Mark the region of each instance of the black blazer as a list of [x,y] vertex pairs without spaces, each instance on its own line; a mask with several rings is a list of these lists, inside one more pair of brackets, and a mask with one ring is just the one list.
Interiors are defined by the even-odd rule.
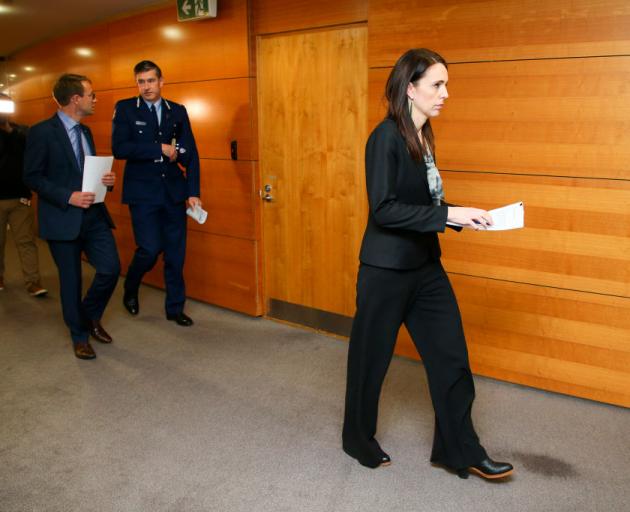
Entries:
[[[38,193],[38,211],[39,233],[41,238],[52,240],[75,240],[79,235],[84,212],[82,208],[72,206],[68,202],[73,191],[82,191],[82,173],[74,153],[70,139],[64,126],[56,113],[50,118],[35,125],[29,131],[26,144],[24,168],[24,181],[28,187]],[[91,206],[102,210],[107,223],[113,229],[114,225],[103,202]],[[93,153],[95,154],[92,134],[87,126],[80,125]]]
[[395,269],[418,269],[426,260],[439,260],[441,253],[437,233],[445,231],[448,209],[448,203],[437,206],[433,204],[429,188],[425,162],[415,162],[409,154],[406,144],[395,122],[391,119],[385,119],[371,133],[366,146],[366,181],[369,205],[369,215],[360,253],[360,262],[373,266]]

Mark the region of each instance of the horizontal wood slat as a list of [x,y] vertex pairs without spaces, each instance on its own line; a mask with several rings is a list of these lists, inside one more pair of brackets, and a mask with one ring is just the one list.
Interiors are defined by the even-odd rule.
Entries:
[[109,37],[111,48],[111,74],[113,87],[128,87],[134,85],[133,66],[142,59],[154,60],[161,68],[166,81],[173,83],[248,76],[248,51],[247,0],[229,0],[220,2],[217,18],[178,24],[175,6],[114,21],[109,24]]
[[[101,24],[43,43],[22,51],[11,57],[8,63],[8,68],[17,75],[11,88],[12,94],[17,101],[24,101],[37,98],[50,99],[52,87],[57,78],[64,73],[75,73],[85,75],[95,80],[94,89],[110,89],[112,85],[109,65],[110,57],[108,29],[106,24]],[[28,72],[23,69],[28,66],[32,67],[34,71]]]
[[[188,229],[186,262],[184,269],[187,296],[196,299],[252,315],[262,314],[261,300],[257,291],[258,273],[256,241],[216,235]],[[130,218],[118,215],[112,215],[116,224],[115,236],[119,251],[123,273],[126,273],[135,248]],[[160,258],[152,271],[145,276],[144,282],[164,289],[162,259]]]
[[[480,374],[547,389],[630,407],[630,299],[526,285],[465,276],[450,275],[462,312],[473,371]],[[401,354],[418,358],[407,331],[402,329],[396,351]]]
[[445,267],[452,272],[563,288],[630,297],[630,182],[501,175],[445,171],[443,175],[447,200],[456,204],[467,205],[488,209],[522,200],[525,205],[525,229],[501,232],[477,232],[466,230],[459,233],[448,230],[441,237]]
[[460,62],[486,60],[561,57],[580,57],[586,55],[617,55],[630,53],[630,3],[624,0],[557,0],[553,2],[543,2],[537,0],[388,0],[369,1],[369,67],[392,66],[400,55],[409,48],[428,47],[442,53],[447,60]]
[[[466,64],[449,66],[449,97],[442,115],[433,122],[438,148],[440,169],[491,171],[495,172],[623,179],[630,179],[630,87],[630,57],[570,60]],[[376,124],[384,115],[382,96],[389,69],[370,70],[370,126]]]

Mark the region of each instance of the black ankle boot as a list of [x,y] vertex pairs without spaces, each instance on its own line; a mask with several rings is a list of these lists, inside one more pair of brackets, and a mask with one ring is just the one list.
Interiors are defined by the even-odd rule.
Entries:
[[487,457],[487,458],[478,463],[467,468],[463,468],[456,471],[459,477],[464,479],[468,478],[469,472],[473,472],[486,479],[496,479],[505,477],[512,474],[514,469],[512,465],[506,462],[497,462]]

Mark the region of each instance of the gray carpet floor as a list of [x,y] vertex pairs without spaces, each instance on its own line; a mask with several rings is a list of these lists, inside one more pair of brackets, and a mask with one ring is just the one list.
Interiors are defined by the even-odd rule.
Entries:
[[[382,394],[378,439],[394,460],[390,467],[373,470],[362,467],[340,450],[347,342],[264,319],[253,318],[189,300],[186,310],[196,322],[193,328],[181,328],[163,318],[163,291],[142,287],[140,316],[132,318],[122,309],[120,284],[102,322],[116,341],[110,346],[94,343],[99,358],[91,362],[75,359],[61,317],[56,273],[46,246],[40,245],[44,285],[51,289],[48,298],[34,299],[25,293],[14,249],[9,239],[5,290],[0,292],[0,512],[37,511],[174,511],[276,512],[463,511],[630,511],[630,410],[477,377],[477,397],[473,413],[479,436],[493,458],[513,461],[517,473],[506,482],[494,483],[472,476],[466,481],[428,462],[432,443],[433,415],[422,364],[395,357]],[[91,269],[85,264],[85,279],[91,279]]]

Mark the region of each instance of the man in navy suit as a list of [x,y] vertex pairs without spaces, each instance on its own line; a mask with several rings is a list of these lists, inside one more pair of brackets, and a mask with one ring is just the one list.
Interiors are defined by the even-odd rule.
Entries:
[[[111,343],[112,339],[102,326],[100,320],[117,283],[120,272],[119,257],[111,230],[114,226],[104,203],[94,203],[96,194],[82,191],[82,175],[85,156],[96,154],[90,129],[80,123],[83,118],[93,113],[96,99],[90,80],[83,75],[63,74],[54,85],[53,95],[59,107],[56,114],[32,127],[28,134],[25,153],[24,182],[38,194],[39,235],[47,241],[59,273],[63,317],[70,330],[76,357],[83,359],[93,359],[97,356],[88,341],[90,335],[102,343]],[[84,298],[81,300],[81,255],[83,251],[96,271],[94,279]],[[102,176],[102,183],[110,188],[115,182],[115,173],[109,172]]]
[[186,200],[191,208],[200,207],[199,158],[186,107],[161,97],[163,80],[160,68],[152,61],[141,61],[133,69],[140,96],[119,101],[115,107],[112,135],[112,148],[115,158],[126,160],[123,184],[122,201],[129,205],[135,240],[137,248],[125,279],[123,305],[133,316],[139,313],[138,290],[144,274],[153,268],[159,255],[163,253],[166,294],[165,306],[166,318],[182,326],[190,326],[194,322],[184,313],[185,287],[183,273],[186,245]]

